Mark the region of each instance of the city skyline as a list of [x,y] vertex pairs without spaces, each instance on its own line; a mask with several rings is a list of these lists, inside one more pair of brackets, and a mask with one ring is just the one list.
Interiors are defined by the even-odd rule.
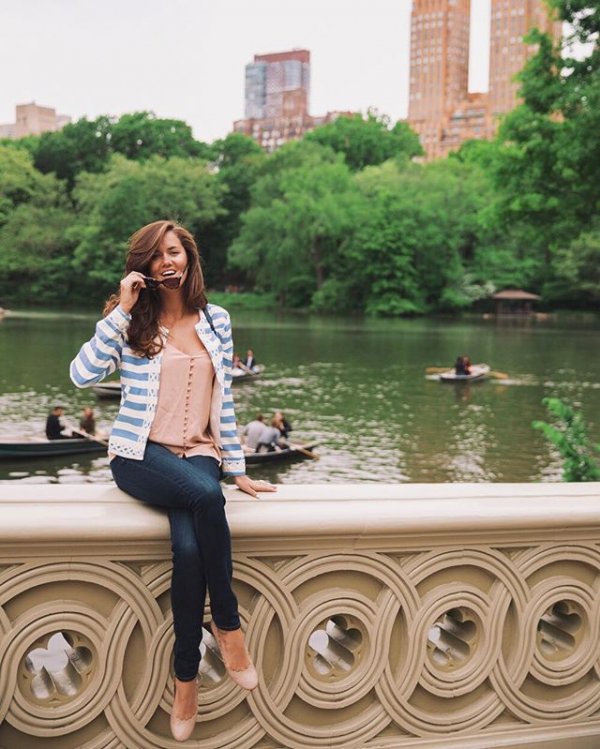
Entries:
[[[76,118],[103,114],[118,116],[128,111],[152,110],[160,117],[173,117],[190,123],[197,138],[209,141],[225,136],[244,114],[244,69],[254,55],[301,47],[311,51],[312,67],[310,111],[319,113],[331,110],[364,111],[371,106],[395,119],[406,118],[408,101],[408,78],[411,0],[358,0],[351,16],[342,0],[331,0],[326,4],[308,0],[300,7],[284,8],[274,0],[257,0],[252,6],[237,0],[224,0],[219,4],[202,0],[175,0],[168,6],[135,0],[107,0],[101,6],[90,1],[54,0],[51,5],[38,0],[24,0],[2,8],[4,42],[0,50],[0,65],[11,73],[4,78],[0,96],[0,122],[13,121],[15,105],[33,100]],[[482,90],[487,81],[487,59],[477,51],[485,48],[489,34],[489,0],[473,0],[473,37],[471,83],[472,90]]]
[[469,33],[471,0],[414,0],[411,25],[411,66],[408,122],[418,134],[428,158],[438,158],[459,147],[466,140],[474,138],[490,138],[495,134],[499,118],[514,108],[518,101],[519,84],[514,78],[537,48],[524,42],[529,30],[534,27],[551,34],[553,40],[559,41],[562,31],[561,23],[553,21],[544,0],[492,0],[489,55],[489,91],[476,93],[468,91]]

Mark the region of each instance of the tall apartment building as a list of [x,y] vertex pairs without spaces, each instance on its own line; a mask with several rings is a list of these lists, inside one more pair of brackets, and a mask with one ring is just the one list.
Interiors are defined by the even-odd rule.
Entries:
[[544,0],[492,0],[490,54],[489,93],[468,93],[469,26],[470,0],[414,0],[411,21],[411,50],[410,65],[409,122],[419,135],[428,158],[443,156],[469,138],[489,138],[494,135],[499,117],[516,106],[518,83],[512,79],[536,48],[523,42],[523,36],[534,26],[550,32],[558,39],[561,32],[560,25],[549,19]]
[[283,117],[296,117],[308,114],[310,86],[310,51],[300,49],[285,52],[261,55],[255,55],[254,61],[246,66],[245,119],[265,119]]
[[556,40],[561,34],[561,24],[551,19],[542,0],[492,0],[491,17],[489,90],[488,96],[490,112],[494,117],[503,114],[514,108],[517,98],[518,82],[514,80],[515,75],[522,69],[526,61],[535,51],[535,47],[524,44],[523,38],[531,28],[536,27],[545,32],[550,33]]
[[37,135],[47,132],[53,132],[61,129],[67,124],[71,122],[71,118],[66,115],[57,115],[55,109],[48,107],[39,106],[33,102],[25,104],[16,105],[16,122],[3,125],[0,125],[0,137],[20,138],[29,135]]
[[245,66],[245,119],[234,122],[234,131],[243,133],[255,139],[266,151],[271,152],[288,141],[302,138],[304,134],[319,125],[334,120],[338,115],[350,113],[330,112],[326,116],[312,117],[309,112],[310,76],[310,52],[303,49],[254,56],[253,62]]
[[441,129],[445,116],[463,99],[468,86],[470,0],[414,0],[411,19],[410,83],[409,88],[409,121],[420,137],[424,148],[429,154],[441,137]]

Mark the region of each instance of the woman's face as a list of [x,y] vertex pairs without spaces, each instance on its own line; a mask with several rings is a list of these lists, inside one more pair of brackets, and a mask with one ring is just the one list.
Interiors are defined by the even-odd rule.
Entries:
[[183,246],[176,234],[172,231],[168,231],[163,238],[159,248],[155,252],[151,259],[149,267],[149,275],[157,280],[161,280],[170,276],[181,277],[187,269],[188,263],[187,255]]

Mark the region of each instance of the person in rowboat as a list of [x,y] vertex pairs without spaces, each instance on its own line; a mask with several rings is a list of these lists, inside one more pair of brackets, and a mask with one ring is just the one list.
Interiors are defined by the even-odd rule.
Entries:
[[252,349],[248,349],[247,353],[246,358],[243,363],[246,369],[251,372],[255,372],[258,371],[256,367],[257,367],[257,362]]
[[94,413],[92,408],[88,406],[83,409],[81,419],[80,417],[79,426],[80,430],[81,430],[92,436],[95,434],[96,428]]
[[273,426],[275,426],[279,429],[281,436],[286,441],[289,435],[292,430],[292,426],[290,422],[286,419],[285,415],[280,411],[275,411],[272,421]]
[[257,674],[245,645],[232,583],[231,543],[220,476],[232,476],[238,488],[256,499],[258,491],[275,491],[275,487],[246,476],[244,455],[238,438],[231,387],[233,347],[229,314],[221,307],[207,303],[197,247],[192,235],[183,227],[171,221],[156,221],[138,230],[130,239],[124,276],[118,292],[107,300],[104,318],[96,325],[96,333],[71,363],[71,378],[78,387],[90,386],[120,368],[123,397],[109,440],[110,467],[117,487],[146,503],[169,512],[173,557],[171,593],[175,639],[174,654],[174,698],[170,727],[176,741],[185,741],[192,733],[197,721],[197,679],[206,588],[210,595],[212,619],[211,626],[229,676],[244,689],[257,687]]
[[234,376],[239,376],[243,374],[252,374],[251,370],[248,369],[238,354],[234,354],[232,364],[232,371]]
[[265,427],[263,414],[258,413],[255,418],[243,427],[242,432],[242,436],[244,439],[244,445],[248,448],[254,451],[256,448],[261,435]]
[[64,410],[62,406],[56,405],[48,416],[46,422],[45,432],[48,440],[70,439],[70,436],[61,433],[68,427],[61,422],[60,418],[63,414]]
[[456,375],[469,375],[471,372],[471,365],[470,358],[466,355],[458,355],[454,367]]
[[288,446],[286,441],[283,438],[279,427],[279,423],[275,416],[271,420],[271,426],[264,425],[262,430],[259,434],[255,452],[259,453],[265,451],[269,452],[278,451]]

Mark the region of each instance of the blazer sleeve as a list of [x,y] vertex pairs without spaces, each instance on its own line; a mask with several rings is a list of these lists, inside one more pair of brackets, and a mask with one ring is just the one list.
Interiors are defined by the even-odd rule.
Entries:
[[221,341],[223,357],[224,381],[224,390],[220,421],[220,433],[222,453],[222,468],[224,476],[237,476],[245,474],[245,460],[238,434],[232,390],[232,376],[231,371],[233,355],[233,345],[229,313],[224,314],[219,321],[221,323],[216,327]]
[[70,365],[70,378],[76,386],[82,388],[96,384],[115,371],[120,365],[123,347],[131,316],[118,305],[114,310],[96,324],[95,334],[88,342],[84,343],[77,355]]

